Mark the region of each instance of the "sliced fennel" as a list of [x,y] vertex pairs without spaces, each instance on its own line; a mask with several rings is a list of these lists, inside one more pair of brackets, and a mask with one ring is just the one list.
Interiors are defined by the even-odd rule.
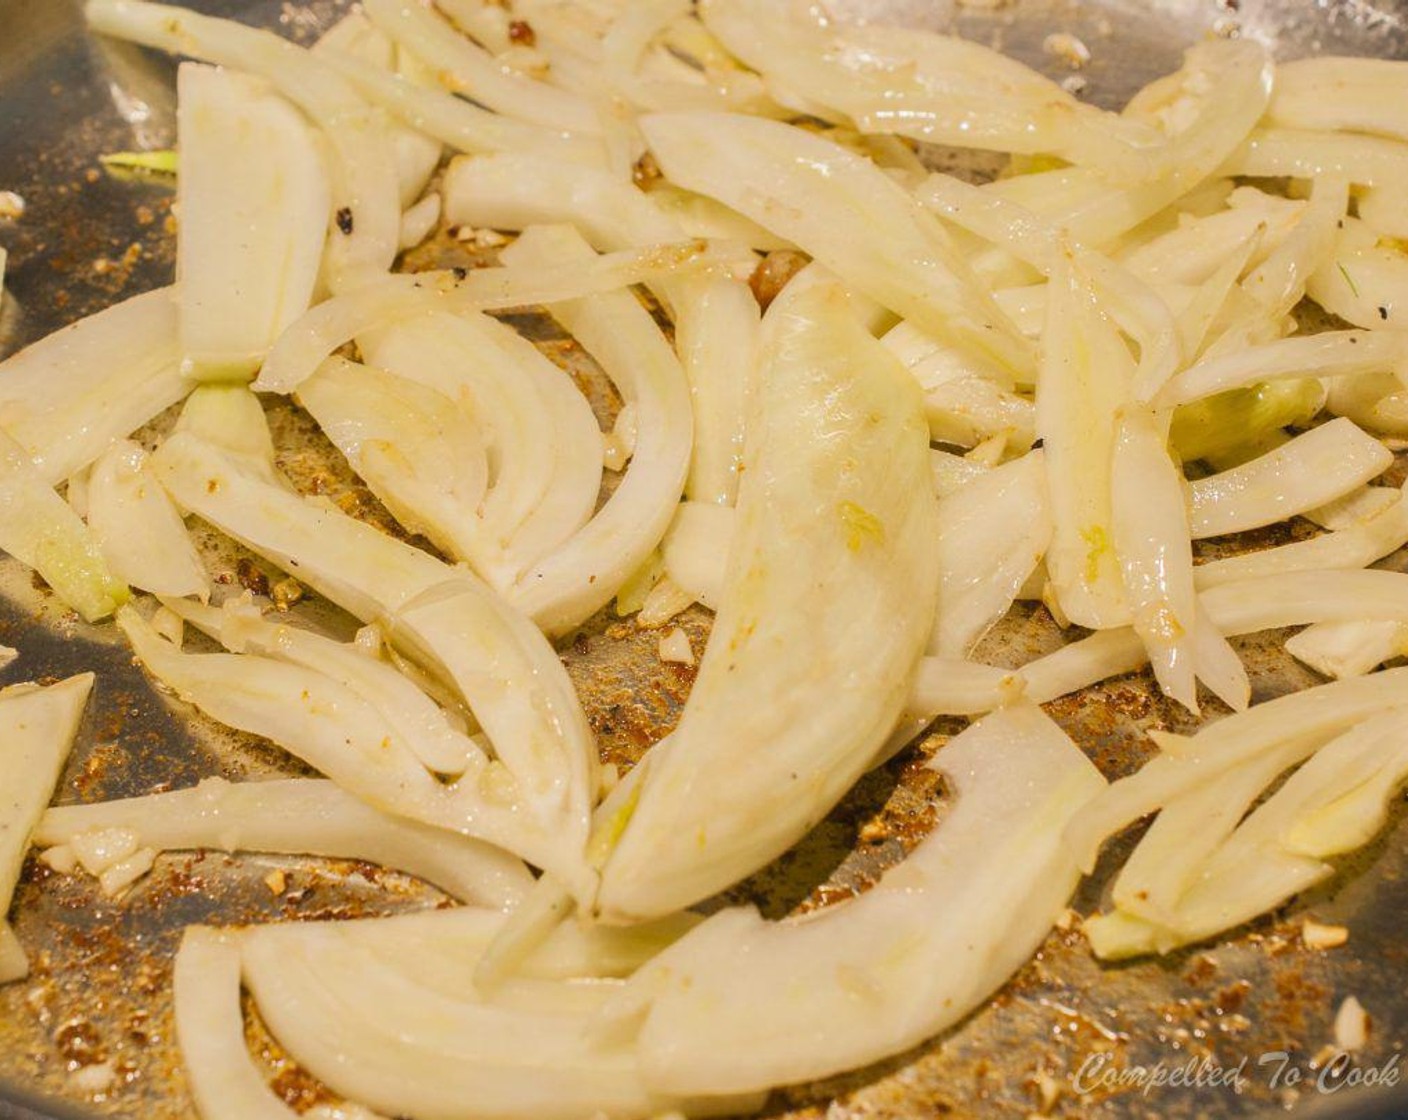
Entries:
[[676,1092],[744,1090],[807,1080],[854,1068],[917,1043],[959,1019],[1007,978],[1041,942],[1073,890],[1079,874],[1060,842],[1060,831],[1105,784],[1074,744],[1032,705],[1020,705],[984,719],[940,750],[932,765],[944,775],[957,800],[951,812],[905,861],[862,897],[789,922],[768,923],[750,908],[719,912],[638,973],[617,1002],[628,1012],[646,1008],[637,1043],[647,1085]]
[[1212,561],[1197,567],[1194,572],[1196,585],[1202,590],[1224,583],[1297,571],[1362,568],[1408,544],[1408,501],[1401,497],[1359,522],[1309,539]]
[[172,288],[162,288],[129,299],[61,329],[0,363],[0,427],[22,447],[42,480],[52,486],[78,473],[112,444],[124,438],[186,395],[191,387],[179,371],[178,315]]
[[87,488],[87,524],[112,577],[158,595],[209,597],[210,580],[181,517],[148,465],[149,455],[133,441],[122,441],[105,452],[93,466]]
[[1026,374],[1034,364],[1028,345],[976,279],[939,222],[870,162],[820,137],[775,122],[719,112],[647,115],[640,123],[657,161],[673,181],[723,202],[800,247],[865,294],[935,334]]
[[1331,175],[1315,179],[1312,185],[1309,203],[1295,229],[1275,250],[1242,281],[1241,289],[1253,298],[1273,321],[1286,317],[1305,295],[1309,278],[1324,266],[1334,249],[1337,229],[1342,228],[1350,199],[1348,178]]
[[128,587],[109,570],[96,536],[69,505],[47,483],[19,445],[0,430],[0,548],[40,574],[59,599],[90,622],[108,616],[129,597]]
[[396,611],[413,597],[452,577],[454,569],[424,552],[353,519],[328,502],[299,497],[290,487],[277,484],[240,452],[231,452],[186,430],[171,434],[152,456],[152,466],[164,487],[183,511],[196,515],[269,559],[365,622]]
[[185,930],[174,964],[173,991],[175,1030],[192,1096],[203,1120],[291,1120],[298,1115],[273,1091],[248,1051],[241,995],[239,934],[193,925]]
[[1147,650],[1132,628],[1121,627],[1099,631],[1027,663],[1015,674],[1023,686],[1023,695],[1037,703],[1045,703],[1108,678],[1137,670],[1147,664]]
[[1394,669],[1319,686],[1262,703],[1208,726],[1180,744],[1177,754],[1165,752],[1133,775],[1116,782],[1067,828],[1067,841],[1086,867],[1092,866],[1099,847],[1110,835],[1183,793],[1217,782],[1229,769],[1281,746],[1292,737],[1323,741],[1400,701],[1408,669]]
[[295,779],[234,783],[210,777],[192,788],[119,800],[49,808],[34,831],[34,843],[45,846],[65,844],[83,833],[104,829],[126,829],[138,835],[140,845],[163,851],[206,849],[323,856],[366,861],[415,875],[461,901],[504,910],[519,903],[533,883],[524,865],[497,847],[374,810],[329,780]]
[[386,660],[354,643],[340,642],[294,624],[278,614],[263,617],[248,595],[237,600],[227,600],[222,609],[166,599],[165,607],[235,653],[257,653],[328,675],[355,691],[396,727],[424,766],[442,775],[458,777],[473,763],[483,764],[482,751],[452,718]]
[[449,221],[478,228],[520,231],[535,225],[571,222],[596,249],[604,251],[675,241],[685,236],[682,227],[656,204],[651,195],[607,171],[576,168],[548,158],[519,154],[502,154],[488,157],[458,158],[451,161],[443,180],[446,215]]
[[182,432],[167,440],[155,458],[161,479],[181,507],[200,516],[293,574],[364,621],[376,620],[388,630],[393,644],[459,690],[514,780],[505,813],[517,805],[521,821],[551,839],[554,865],[578,872],[590,805],[596,791],[596,760],[591,734],[561,662],[540,632],[469,573],[449,566],[324,504],[298,496],[246,472],[238,460]]
[[759,308],[746,283],[719,277],[684,291],[675,336],[682,364],[689,379],[694,418],[693,453],[684,492],[689,499],[732,505],[736,500],[742,466],[745,419],[753,386],[759,341]]
[[[490,468],[489,490],[464,513],[450,518],[442,530],[451,555],[467,560],[484,579],[503,592],[533,563],[565,541],[586,523],[595,508],[602,476],[603,439],[590,406],[569,375],[508,326],[486,315],[471,312],[457,315],[437,313],[397,323],[359,338],[359,346],[370,362],[455,404],[463,419],[428,411],[427,422],[461,428],[466,422],[480,432]],[[430,476],[425,481],[442,488],[446,480]]]
[[[1365,844],[1385,824],[1388,800],[1408,776],[1408,753],[1403,744],[1408,725],[1403,708],[1393,708],[1358,724],[1324,744],[1321,738],[1290,735],[1283,746],[1233,767],[1218,784],[1187,793],[1169,803],[1139,846],[1116,885],[1117,910],[1086,923],[1096,953],[1104,957],[1128,956],[1154,949],[1162,952],[1206,938],[1256,917],[1330,875],[1334,868],[1322,860]],[[1156,871],[1168,874],[1159,846],[1178,851],[1181,876],[1171,881],[1167,904],[1152,914],[1143,912],[1148,883],[1138,875]],[[1235,824],[1243,811],[1283,769],[1312,756],[1242,822]],[[1208,814],[1221,814],[1214,826]]]
[[452,26],[427,7],[390,0],[366,0],[365,11],[376,25],[435,69],[448,88],[501,113],[559,131],[592,134],[601,132],[601,124],[590,104],[564,90],[524,76],[502,66],[482,47],[458,34]]
[[[1357,326],[1371,329],[1399,326],[1408,310],[1408,261],[1403,242],[1395,238],[1381,238],[1374,230],[1354,219],[1345,219],[1322,264],[1310,277],[1307,287],[1308,294],[1324,309]],[[1402,332],[1390,330],[1378,334],[1396,337]],[[1402,370],[1404,363],[1400,354],[1395,366]]]
[[[926,725],[939,715],[979,716],[1017,702],[1025,694],[1026,684],[1022,674],[964,660],[927,656],[920,663],[906,707],[906,716]],[[902,733],[907,724],[902,721],[896,733]]]
[[1238,532],[1267,525],[1321,506],[1382,474],[1394,461],[1391,451],[1345,418],[1337,418],[1299,435],[1284,445],[1243,465],[1191,483],[1189,498],[1189,522],[1194,539]]
[[1036,402],[1038,434],[1043,442],[1054,535],[1045,560],[1054,592],[1067,619],[1097,629],[1124,623],[1129,616],[1112,530],[1111,487],[1116,415],[1130,400],[1135,363],[1115,324],[1101,311],[1090,277],[1077,260],[1063,260],[1051,280]]
[[715,267],[730,269],[739,262],[739,254],[728,246],[713,248],[700,240],[621,251],[595,260],[529,268],[481,268],[465,274],[464,269],[385,276],[317,305],[285,331],[271,351],[253,387],[261,391],[292,393],[336,348],[376,328],[405,319],[438,311],[490,310],[560,302],[595,293],[608,292],[677,271]]
[[1225,627],[1236,633],[1323,621],[1353,621],[1369,617],[1408,621],[1408,580],[1402,572],[1371,569],[1356,571],[1289,572],[1241,582],[1221,584],[1202,593],[1202,602]]
[[1367,430],[1400,439],[1408,434],[1408,393],[1395,373],[1383,372],[1336,378],[1330,381],[1326,407],[1331,413],[1349,418]]
[[1310,376],[1341,376],[1389,371],[1408,361],[1408,343],[1398,332],[1336,331],[1301,337],[1293,337],[1248,348],[1237,353],[1202,360],[1181,372],[1163,388],[1158,404],[1167,407],[1182,405],[1227,391],[1288,378],[1301,379]]
[[[557,304],[551,310],[602,367],[635,415],[634,453],[620,485],[586,525],[522,574],[509,594],[510,601],[550,634],[565,633],[605,605],[658,545],[678,504],[689,468],[693,429],[688,386],[681,364],[649,314],[629,292],[611,292]],[[590,261],[594,257],[588,245],[569,227],[538,227],[504,254],[526,269],[547,260]]]
[[530,151],[566,161],[576,166],[595,166],[604,162],[600,143],[592,136],[569,133],[489,111],[441,87],[425,85],[405,76],[336,51],[327,51],[323,60],[369,101],[375,103],[399,119],[404,128],[393,136],[393,144],[400,137],[431,137],[456,151],[471,152]]
[[298,389],[297,398],[391,513],[411,532],[421,533],[448,555],[465,561],[478,556],[473,530],[488,481],[488,460],[479,430],[451,399],[419,383],[339,357],[331,357]]
[[663,542],[663,557],[668,578],[698,601],[716,611],[722,600],[724,576],[735,530],[736,515],[726,507],[709,502],[683,502],[679,507]]
[[1325,622],[1314,624],[1287,639],[1284,649],[1298,660],[1324,675],[1335,679],[1362,675],[1377,668],[1385,662],[1408,653],[1408,625],[1401,621],[1376,619],[1367,621]]
[[1096,168],[1066,167],[999,180],[983,189],[1021,204],[1065,231],[1072,243],[1088,248],[1100,248],[1148,220],[1216,173],[1228,174],[1227,159],[1240,151],[1266,105],[1272,86],[1272,65],[1263,47],[1246,40],[1202,43],[1187,52],[1183,68],[1148,87],[1127,107],[1124,114],[1156,123],[1169,136],[1159,155],[1175,171],[1151,182],[1125,185],[1110,181]]
[[[1231,636],[1290,626],[1330,622],[1360,624],[1368,614],[1399,622],[1408,621],[1408,584],[1397,571],[1307,570],[1293,566],[1275,567],[1251,578],[1217,581],[1198,597],[1199,624]],[[1018,671],[1029,697],[1044,702],[1112,676],[1136,670],[1147,663],[1138,637],[1132,629],[1116,628],[1101,631],[1028,663]],[[1211,664],[1241,678],[1235,666],[1225,662],[1225,655]],[[1237,695],[1242,697],[1233,707],[1245,706],[1239,683]],[[1208,565],[1195,569],[1196,574],[1214,566]]]
[[1284,745],[1231,767],[1217,782],[1180,794],[1165,805],[1124,865],[1112,886],[1111,896],[1119,912],[1161,925],[1176,925],[1179,902],[1196,879],[1203,863],[1232,833],[1262,791],[1287,769],[1299,763],[1314,749],[1314,740],[1293,740]]
[[45,688],[29,683],[0,688],[0,774],[5,792],[0,804],[0,984],[27,976],[28,961],[4,915],[8,910],[32,834],[54,792],[77,731],[95,676],[86,672]]
[[[362,11],[354,9],[310,47],[312,53],[338,69],[367,100],[380,104],[396,116],[396,100],[388,104],[373,92],[380,88],[375,78],[391,79],[396,73],[398,51],[394,43],[370,22]],[[387,123],[387,139],[395,156],[401,208],[411,211],[438,165],[443,154],[442,141],[403,119],[399,125]],[[479,113],[492,121],[494,116],[462,102],[464,117]],[[371,75],[371,81],[360,81],[365,75]],[[403,232],[406,217],[403,213]]]
[[877,23],[842,23],[804,5],[753,0],[713,0],[702,8],[706,26],[738,57],[761,73],[778,98],[802,98],[808,106],[825,106],[824,117],[840,113],[865,133],[894,133],[930,143],[1056,155],[1076,164],[1099,166],[1116,176],[1141,178],[1161,174],[1158,132],[1151,127],[1088,107],[1031,69],[975,42]]
[[1204,217],[1181,215],[1176,227],[1141,242],[1118,255],[1118,259],[1131,273],[1152,284],[1184,283],[1199,284],[1209,281],[1228,257],[1230,246],[1255,243],[1257,255],[1265,256],[1294,229],[1305,209],[1305,202],[1275,196],[1250,187],[1239,187],[1228,196],[1227,207]]
[[[565,823],[540,809],[542,791],[522,788],[507,774],[496,780],[486,765],[472,767],[453,785],[444,785],[424,768],[401,728],[378,706],[378,697],[354,681],[347,681],[291,662],[255,654],[188,654],[163,641],[130,607],[119,614],[119,623],[146,668],[183,698],[226,725],[266,737],[313,766],[372,808],[445,829],[488,839],[556,872],[577,887],[581,885],[580,855],[574,849],[570,829],[556,836],[552,828]],[[523,810],[531,799],[537,812]]]
[[1008,609],[1050,544],[1052,528],[1042,452],[1036,451],[984,473],[939,502],[940,532],[934,546],[939,572],[938,605],[928,651],[941,657],[961,659]]
[[351,289],[386,271],[395,257],[400,221],[399,190],[394,159],[381,118],[326,61],[274,34],[170,5],[133,0],[89,0],[84,9],[89,26],[102,33],[122,37],[145,45],[246,71],[264,79],[316,121],[327,139],[331,163],[332,197],[330,211],[322,218],[328,230],[325,273],[334,290]]
[[[777,856],[805,833],[868,766],[900,713],[931,623],[937,575],[927,558],[939,528],[917,391],[901,366],[853,317],[840,285],[822,282],[784,291],[767,313],[732,550],[715,625],[680,724],[654,761],[628,825],[606,865],[598,901],[603,914],[619,920],[663,914],[708,896]],[[820,600],[833,600],[837,608],[818,615],[805,607]]]
[[[517,920],[522,907],[509,910],[470,905],[443,909],[426,910],[385,917],[325,923],[317,933],[303,932],[311,927],[266,927],[252,936],[280,943],[328,944],[356,950],[394,966],[399,974],[473,996],[476,972],[488,946]],[[554,987],[537,981],[583,981],[625,978],[703,920],[694,914],[680,913],[658,922],[617,928],[571,921],[558,924],[516,965],[513,973],[493,995],[513,994],[514,989],[552,993]]]
[[1340,497],[1305,512],[1304,517],[1321,528],[1336,532],[1347,529],[1362,527],[1397,504],[1402,496],[1402,491],[1394,487],[1367,484],[1354,488]]
[[1402,183],[1408,173],[1408,145],[1397,141],[1378,137],[1333,131],[1276,127],[1264,127],[1251,132],[1241,149],[1227,161],[1222,170],[1226,174],[1263,178],[1290,177],[1313,179],[1326,176],[1346,179],[1361,186],[1391,186]]
[[318,275],[332,199],[328,178],[313,134],[296,111],[259,80],[232,71],[186,62],[178,71],[178,131],[182,162],[178,186],[177,298],[180,306],[180,335],[185,373],[200,379],[252,378],[277,335],[309,306]]
[[244,467],[268,481],[287,486],[287,480],[277,471],[272,434],[259,397],[243,384],[203,384],[194,388],[186,399],[173,428],[173,432],[184,432],[219,447],[237,457]]
[[[1348,852],[1368,841],[1382,827],[1386,816],[1386,798],[1403,778],[1408,760],[1404,745],[1405,711],[1397,706],[1358,725],[1323,746],[1241,824],[1229,843],[1209,863],[1207,879],[1232,869],[1238,857],[1247,857],[1260,845],[1275,843],[1294,855],[1323,859]],[[1344,811],[1354,802],[1356,808],[1369,810],[1358,816]]]
[[1333,57],[1295,60],[1278,66],[1275,95],[1267,112],[1269,123],[1298,129],[1329,129],[1386,136],[1408,141],[1408,127],[1392,107],[1408,90],[1408,69],[1401,62],[1383,59]]
[[[304,1067],[337,1090],[391,1113],[409,1113],[427,1120],[468,1120],[479,1117],[570,1120],[599,1110],[623,1118],[648,1117],[672,1108],[695,1112],[728,1113],[760,1103],[726,1099],[691,1107],[691,1102],[649,1091],[642,1082],[632,1047],[605,1039],[592,1020],[619,980],[518,981],[491,997],[476,997],[470,984],[454,991],[417,959],[416,940],[391,941],[383,948],[333,927],[320,929],[309,923],[252,930],[242,944],[243,975],[271,1032]],[[462,957],[483,949],[460,939]]]
[[1119,414],[1112,458],[1111,504],[1114,546],[1118,557],[1134,630],[1144,644],[1162,691],[1194,713],[1198,711],[1195,679],[1200,676],[1231,708],[1246,708],[1251,690],[1244,669],[1214,625],[1204,627],[1197,605],[1187,503],[1180,469],[1170,458],[1163,424],[1147,410],[1130,408]]

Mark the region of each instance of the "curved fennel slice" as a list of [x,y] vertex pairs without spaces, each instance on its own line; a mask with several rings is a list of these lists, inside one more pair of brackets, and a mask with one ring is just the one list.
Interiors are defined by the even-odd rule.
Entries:
[[1130,407],[1117,416],[1113,454],[1111,498],[1113,534],[1131,614],[1131,624],[1144,645],[1163,693],[1197,714],[1196,678],[1201,678],[1233,709],[1244,709],[1249,702],[1250,688],[1244,668],[1224,637],[1198,608],[1184,480],[1180,466],[1168,454],[1166,424],[1150,410]]
[[235,72],[188,61],[178,70],[178,127],[181,165],[178,186],[177,290],[184,372],[200,379],[251,379],[278,333],[309,306],[318,276],[331,200],[329,181],[314,136],[299,114],[260,80]]
[[1305,285],[1305,293],[1324,309],[1358,327],[1380,328],[1385,322],[1383,307],[1396,325],[1395,311],[1401,317],[1408,288],[1408,260],[1402,251],[1402,239],[1383,236],[1363,222],[1347,217],[1340,211],[1338,228],[1331,227],[1332,245]]
[[1195,540],[1257,528],[1324,506],[1379,476],[1393,464],[1393,455],[1384,444],[1342,416],[1300,434],[1263,455],[1228,470],[1192,482],[1188,489],[1190,531]]
[[442,182],[446,220],[479,228],[520,231],[534,225],[571,222],[598,251],[618,250],[633,245],[661,244],[679,240],[686,235],[680,224],[662,210],[647,193],[625,180],[604,170],[574,167],[542,156],[517,153],[452,159]]
[[461,34],[433,9],[416,4],[406,4],[391,0],[371,0],[363,6],[369,18],[389,36],[434,67],[442,83],[448,88],[502,114],[555,130],[593,135],[601,132],[600,118],[590,102],[565,90],[508,68],[477,43]]
[[480,748],[445,711],[393,665],[355,643],[345,643],[293,624],[277,613],[266,619],[247,594],[239,599],[228,600],[219,608],[164,598],[165,607],[235,653],[254,653],[300,665],[327,675],[356,690],[401,731],[414,753],[427,768],[444,775],[459,776],[476,760],[482,761]]
[[[1323,860],[1366,844],[1385,823],[1389,800],[1408,775],[1408,750],[1404,744],[1406,709],[1396,706],[1357,724],[1327,743],[1291,736],[1280,748],[1243,763],[1212,784],[1180,795],[1165,806],[1117,879],[1114,910],[1087,921],[1093,947],[1102,958],[1130,956],[1153,949],[1162,952],[1212,936],[1257,916],[1332,874],[1334,867]],[[1182,874],[1161,913],[1140,908],[1145,892],[1139,888],[1167,874],[1159,862],[1171,847],[1178,853],[1174,863]],[[1243,814],[1280,772],[1310,757],[1245,818]],[[1221,828],[1205,829],[1213,806],[1224,806]]]
[[929,467],[928,440],[918,389],[902,366],[852,315],[841,285],[823,281],[783,291],[765,318],[734,540],[717,619],[680,724],[655,759],[624,833],[605,866],[599,904],[608,919],[639,919],[667,913],[721,890],[779,855],[818,821],[869,766],[900,715],[931,627],[938,582],[930,551],[940,527]]
[[733,114],[704,112],[648,115],[639,122],[652,152],[671,181],[726,204],[798,246],[869,297],[936,335],[986,356],[1015,371],[1029,375],[1035,365],[1030,347],[975,276],[942,225],[899,185],[869,161],[824,138],[781,123]]
[[[393,41],[372,24],[362,11],[354,9],[325,32],[309,49],[313,55],[337,69],[364,98],[383,107],[401,121],[385,123],[388,139],[395,155],[400,203],[403,210],[412,210],[422,195],[443,154],[443,143],[429,127],[397,113],[398,98],[377,95],[389,83],[393,88],[429,94],[437,92],[419,84],[419,75],[413,80],[402,80],[398,65],[399,52]],[[464,108],[463,118],[478,117],[492,119],[494,115],[461,101]]]
[[34,831],[34,843],[46,846],[66,844],[82,833],[116,828],[136,833],[139,846],[165,851],[206,849],[320,856],[367,861],[414,875],[465,902],[504,909],[517,905],[534,881],[524,865],[501,848],[373,809],[329,780],[293,779],[231,783],[220,778],[207,778],[194,787],[139,797],[49,808]]
[[584,262],[555,263],[530,269],[495,267],[388,274],[318,304],[288,328],[273,347],[253,386],[260,391],[291,392],[340,346],[380,326],[435,311],[484,311],[553,303],[652,281],[667,273],[721,270],[731,276],[745,266],[749,271],[757,264],[752,254],[729,242],[717,243],[696,240],[624,250]]
[[472,530],[488,481],[488,459],[477,427],[451,400],[419,383],[336,356],[326,360],[315,375],[300,385],[295,396],[391,513],[411,532],[421,533],[455,559],[471,559],[475,550]]
[[32,833],[52,796],[75,735],[95,678],[92,673],[83,673],[45,688],[31,683],[12,685],[0,691],[0,787],[4,792],[0,797],[0,984],[25,977],[28,973],[28,961],[5,918]]
[[174,962],[173,997],[176,1034],[192,1096],[202,1120],[293,1120],[298,1115],[272,1090],[248,1050],[241,996],[241,962],[238,934],[195,926],[186,929]]
[[1168,739],[1155,735],[1164,751],[1135,773],[1112,784],[1066,831],[1066,841],[1085,867],[1092,866],[1106,838],[1186,792],[1217,782],[1233,767],[1277,749],[1293,739],[1324,741],[1401,702],[1404,684],[1408,682],[1408,668],[1394,668],[1318,686],[1270,700],[1205,727],[1195,735],[1174,745]]
[[459,528],[463,557],[493,586],[503,592],[530,565],[586,524],[595,508],[602,476],[602,435],[588,401],[569,374],[508,325],[482,313],[471,311],[460,314],[433,312],[358,336],[358,345],[369,364],[431,389],[454,402],[483,435],[490,475],[482,502]]
[[[549,160],[515,155],[455,160],[445,174],[446,213],[450,220],[487,228],[522,230],[532,225],[571,222],[597,250],[673,242],[684,235],[680,223],[660,208],[652,195],[605,171],[586,171]],[[665,278],[653,284],[654,290],[674,313],[677,350],[689,381],[694,407],[694,446],[687,491],[690,497],[732,504],[735,497],[747,384],[753,361],[759,314],[757,302],[743,281],[725,278]]]
[[714,915],[636,974],[617,1003],[616,1011],[646,1013],[636,1042],[646,1083],[664,1092],[739,1091],[824,1077],[902,1051],[956,1021],[1006,980],[1044,938],[1079,879],[1075,862],[1061,844],[1062,829],[1106,783],[1066,735],[1033,705],[1023,703],[986,717],[940,750],[931,765],[943,774],[957,801],[930,836],[865,895],[796,920],[767,923],[753,909],[729,909]]
[[[243,973],[263,1018],[275,1036],[302,1065],[333,1088],[389,1112],[425,1120],[573,1120],[600,1112],[624,1120],[658,1115],[673,1108],[694,1113],[732,1113],[758,1106],[759,1099],[724,1098],[695,1102],[648,1091],[642,1084],[630,1044],[606,1038],[595,1017],[619,981],[587,975],[583,980],[515,979],[489,997],[478,995],[472,985],[450,985],[426,964],[447,966],[452,976],[464,977],[485,945],[470,928],[451,940],[430,930],[442,915],[417,915],[401,923],[308,923],[264,927],[247,932],[242,945]],[[481,925],[474,912],[452,911],[442,916],[453,926]]]
[[1408,141],[1408,127],[1394,108],[1408,92],[1408,70],[1399,60],[1337,57],[1331,56],[1297,60],[1278,66],[1275,93],[1266,117],[1270,125],[1306,129],[1330,129],[1386,136]]
[[404,730],[377,705],[379,697],[356,680],[345,680],[302,665],[257,654],[187,653],[161,638],[131,607],[119,612],[118,622],[143,665],[181,697],[225,725],[267,738],[317,769],[375,809],[466,835],[486,839],[556,873],[575,890],[585,890],[590,876],[583,870],[581,852],[571,833],[570,796],[560,788],[537,789],[477,757],[454,784],[444,785],[421,763]]
[[192,384],[180,374],[177,307],[170,287],[144,293],[77,321],[0,362],[0,426],[26,451],[40,477],[51,487],[76,474],[113,443],[126,437],[188,393]]
[[277,564],[361,620],[378,622],[402,651],[454,685],[480,723],[510,779],[508,801],[545,832],[558,855],[553,870],[565,869],[576,890],[587,890],[581,856],[598,783],[595,744],[572,685],[555,651],[537,628],[472,575],[350,517],[329,504],[302,497],[248,472],[237,458],[186,433],[176,433],[153,456],[161,480],[178,504]]
[[1052,588],[1066,618],[1096,630],[1125,623],[1129,612],[1113,537],[1112,464],[1116,440],[1116,415],[1131,402],[1134,362],[1116,326],[1101,310],[1093,279],[1081,258],[1060,257],[1049,285],[1041,367],[1036,397],[1037,433],[1043,441],[1053,532],[1046,560]]
[[768,87],[840,113],[864,133],[892,133],[935,144],[1057,155],[1075,164],[1098,166],[1114,177],[1146,179],[1162,173],[1160,145],[1163,137],[1150,126],[1084,105],[1048,79],[992,49],[964,39],[878,23],[848,23],[822,16],[820,7],[779,0],[712,0],[701,7],[704,23],[732,52],[763,75]]
[[113,577],[158,595],[208,597],[211,583],[180,515],[150,469],[148,453],[133,441],[124,440],[111,447],[93,465],[87,491],[87,524]]
[[[635,415],[635,452],[620,484],[599,511],[584,526],[522,574],[508,594],[510,601],[550,634],[560,634],[583,622],[610,600],[661,542],[676,509],[689,469],[693,430],[689,386],[678,358],[650,315],[631,292],[609,292],[553,305],[551,311],[601,365]],[[530,267],[552,260],[591,262],[598,259],[584,240],[570,227],[536,227],[502,254],[511,267]]]
[[[1073,243],[1090,249],[1104,246],[1159,213],[1212,175],[1233,173],[1225,163],[1239,153],[1266,105],[1272,85],[1272,63],[1264,47],[1247,39],[1203,42],[1187,51],[1182,69],[1150,85],[1123,113],[1158,125],[1167,136],[1159,155],[1173,172],[1153,180],[1129,185],[1113,180],[1094,167],[1066,167],[1000,179],[980,189],[1021,204],[1061,228]],[[1282,170],[1259,172],[1266,175],[1290,173]]]
[[128,587],[110,572],[95,535],[71,507],[40,474],[21,446],[0,430],[0,549],[39,573],[60,600],[91,622],[109,615],[129,597]]
[[[476,992],[475,976],[481,958],[497,936],[515,920],[519,911],[469,905],[449,908],[415,911],[392,916],[350,920],[322,926],[323,933],[310,933],[311,928],[289,925],[254,936],[289,940],[325,939],[372,952],[395,965],[402,975],[470,995]],[[625,978],[704,920],[684,911],[657,922],[620,928],[570,921],[556,925],[518,961],[501,987],[483,995],[496,995],[521,982]]]

